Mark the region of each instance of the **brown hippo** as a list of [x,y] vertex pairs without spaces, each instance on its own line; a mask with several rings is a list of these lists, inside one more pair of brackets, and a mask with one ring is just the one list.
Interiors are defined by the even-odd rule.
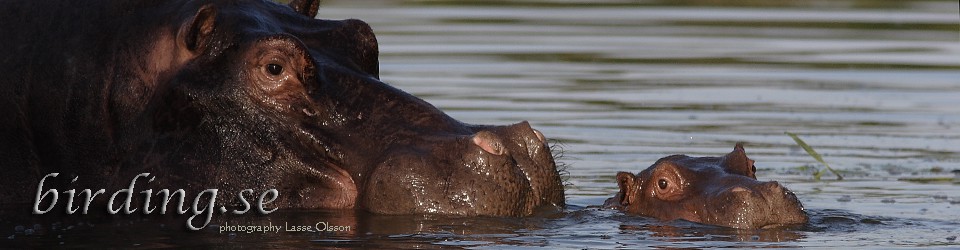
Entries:
[[734,151],[722,157],[692,157],[684,155],[675,155],[662,158],[648,168],[636,175],[622,171],[617,174],[617,182],[620,190],[616,195],[605,202],[605,206],[622,210],[628,213],[652,217],[666,221],[680,219],[700,223],[743,229],[767,228],[793,224],[802,224],[808,221],[802,205],[793,193],[775,181],[761,182],[756,179],[754,161],[747,157],[741,144],[737,144]]
[[151,173],[137,183],[133,195],[142,197],[140,190],[184,189],[191,199],[203,190],[220,189],[215,207],[236,205],[243,190],[278,190],[279,196],[270,207],[299,208],[359,209],[384,214],[432,214],[511,216],[531,215],[538,206],[564,206],[564,189],[545,136],[524,122],[506,126],[464,124],[420,99],[388,85],[379,79],[378,44],[370,26],[359,20],[315,20],[319,0],[294,0],[287,6],[264,0],[178,0],[156,1],[132,0],[24,0],[3,2],[0,17],[0,115],[0,205],[12,205],[29,215],[29,204],[38,197],[40,180],[52,172],[60,176],[47,178],[42,190],[57,189],[63,205],[69,188],[80,194],[80,189],[107,190],[94,200],[106,200],[114,191],[126,188],[139,173]]

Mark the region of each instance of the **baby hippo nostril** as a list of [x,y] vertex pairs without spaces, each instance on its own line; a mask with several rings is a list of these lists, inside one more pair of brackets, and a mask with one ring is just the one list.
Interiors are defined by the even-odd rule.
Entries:
[[732,188],[731,187],[730,191],[735,193],[739,192],[743,192],[752,193],[751,191],[743,187],[738,187],[740,186]]
[[784,189],[782,185],[775,181],[771,181],[763,184],[763,189],[768,190],[773,193],[780,193],[784,192]]
[[498,137],[494,134],[490,132],[486,131],[479,131],[472,137],[471,141],[485,151],[491,154],[496,155],[500,155],[504,154],[505,150],[502,143]]

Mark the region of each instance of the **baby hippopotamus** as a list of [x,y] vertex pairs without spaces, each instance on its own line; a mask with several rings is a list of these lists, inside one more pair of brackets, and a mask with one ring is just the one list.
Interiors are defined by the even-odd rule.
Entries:
[[665,221],[681,219],[693,222],[743,229],[773,228],[786,225],[807,223],[808,219],[800,202],[793,193],[775,181],[763,182],[756,179],[754,161],[747,157],[742,145],[738,143],[735,147],[734,151],[722,157],[692,157],[684,155],[673,155],[662,158],[648,168],[636,175],[626,172],[618,172],[617,181],[620,190],[616,195],[605,202],[605,207],[619,209],[629,213],[657,218]]

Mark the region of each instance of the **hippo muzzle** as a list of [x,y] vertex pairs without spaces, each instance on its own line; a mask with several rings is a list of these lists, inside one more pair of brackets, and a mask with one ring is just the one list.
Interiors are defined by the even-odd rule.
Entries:
[[361,203],[367,210],[387,214],[439,213],[443,214],[515,216],[531,214],[535,208],[542,206],[562,207],[562,192],[549,147],[539,132],[531,128],[525,121],[511,126],[494,126],[472,127],[473,134],[447,136],[395,147],[390,155],[376,167],[367,183]]
[[790,191],[775,181],[765,182],[742,180],[747,185],[737,185],[719,192],[703,192],[706,199],[703,205],[698,218],[682,218],[690,221],[735,228],[742,228],[746,229],[779,227],[792,224],[800,224],[805,223],[807,219],[802,205],[794,193]]

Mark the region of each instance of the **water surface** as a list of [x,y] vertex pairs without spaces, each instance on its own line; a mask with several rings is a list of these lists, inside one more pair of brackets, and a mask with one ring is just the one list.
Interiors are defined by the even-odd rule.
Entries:
[[[509,124],[525,120],[562,146],[568,179],[566,212],[523,218],[450,218],[439,216],[379,216],[350,211],[284,211],[264,217],[214,218],[215,224],[310,224],[321,222],[353,226],[348,232],[220,233],[215,225],[201,232],[185,232],[163,220],[132,218],[103,222],[74,222],[41,226],[34,236],[2,229],[12,237],[37,239],[27,245],[63,244],[70,247],[103,244],[121,247],[216,246],[306,247],[473,248],[529,247],[566,248],[706,247],[960,247],[960,119],[960,9],[956,1],[839,0],[835,1],[745,1],[724,5],[725,1],[570,1],[550,0],[503,1],[326,1],[318,16],[332,19],[355,18],[370,22],[380,41],[381,79],[432,103],[456,118],[468,123]],[[802,227],[771,230],[735,230],[681,222],[663,222],[590,207],[617,192],[614,177],[617,171],[639,172],[661,157],[673,154],[716,156],[729,152],[736,142],[745,142],[748,155],[757,161],[760,180],[778,180],[796,193],[810,213],[812,222]],[[840,182],[827,173],[822,181],[814,181],[812,172],[821,167],[786,135],[787,131],[798,134],[846,177]]]

